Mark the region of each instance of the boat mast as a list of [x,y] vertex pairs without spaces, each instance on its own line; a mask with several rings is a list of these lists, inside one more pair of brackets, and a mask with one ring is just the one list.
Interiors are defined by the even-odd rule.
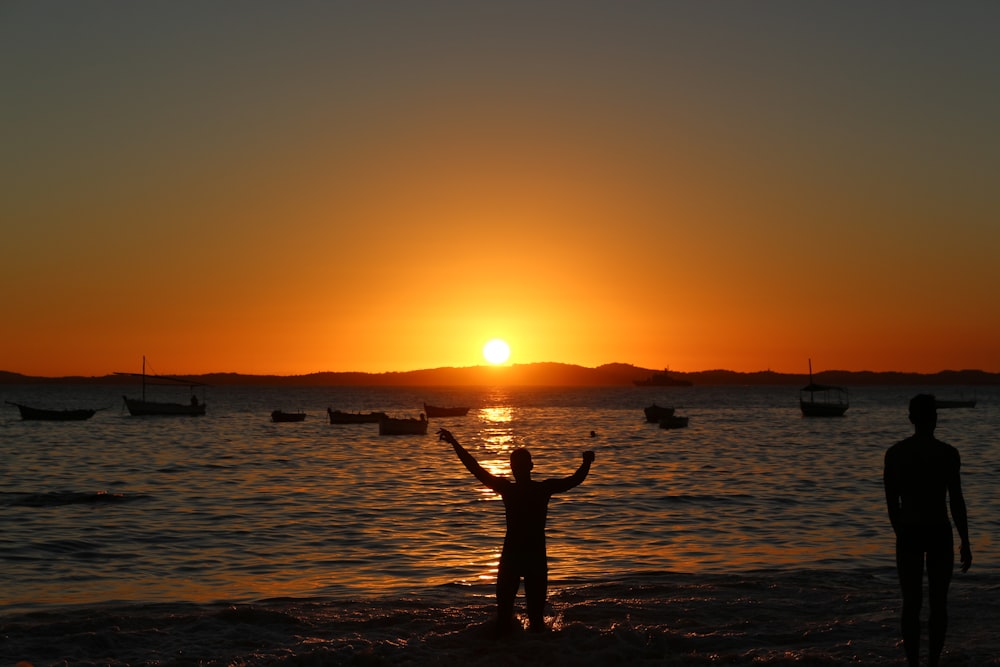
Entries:
[[813,376],[811,362],[811,358],[808,358],[809,376],[810,398],[810,402],[814,401],[813,382]]
[[145,402],[145,371],[146,359],[143,354],[142,363],[142,381],[141,385],[142,401]]

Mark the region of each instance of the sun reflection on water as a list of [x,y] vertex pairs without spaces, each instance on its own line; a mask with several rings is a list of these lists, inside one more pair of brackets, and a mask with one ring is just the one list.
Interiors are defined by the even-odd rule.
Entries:
[[[491,449],[502,452],[508,451],[516,447],[513,429],[514,413],[514,408],[507,406],[496,406],[480,409],[480,417],[483,423],[480,433],[485,445]],[[490,467],[489,462],[485,461],[481,463],[493,474],[502,474],[502,472]]]

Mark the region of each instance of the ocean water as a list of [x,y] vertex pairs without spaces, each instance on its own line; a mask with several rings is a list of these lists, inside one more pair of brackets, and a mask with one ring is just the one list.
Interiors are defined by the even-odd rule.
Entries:
[[[215,387],[207,391],[208,415],[198,418],[132,418],[121,410],[121,387],[10,385],[0,388],[3,399],[46,407],[108,407],[87,422],[23,422],[11,405],[0,416],[0,666],[24,661],[34,665],[321,665],[696,664],[900,664],[899,599],[881,481],[882,456],[887,446],[910,434],[905,403],[917,391],[979,399],[977,408],[941,411],[937,436],[960,449],[975,561],[971,571],[954,577],[944,665],[999,665],[1000,604],[1000,387],[880,387],[852,389],[852,406],[843,419],[801,418],[794,387],[539,389],[442,389]],[[492,639],[493,587],[504,527],[502,503],[465,471],[450,447],[431,433],[446,426],[490,470],[506,474],[510,449],[525,445],[534,453],[536,478],[571,475],[587,448],[598,456],[585,483],[551,501],[548,521],[550,633]],[[325,408],[416,416],[424,403],[473,406],[466,417],[434,420],[427,436],[378,436],[376,425],[329,425]],[[655,401],[691,418],[688,429],[665,430],[644,422],[642,408]],[[302,423],[270,423],[269,413],[276,408],[307,412]]]

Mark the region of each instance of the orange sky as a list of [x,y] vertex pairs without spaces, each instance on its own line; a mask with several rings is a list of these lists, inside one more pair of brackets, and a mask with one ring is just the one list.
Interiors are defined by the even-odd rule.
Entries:
[[615,361],[670,369],[804,372],[810,356],[816,369],[917,371],[971,368],[1000,372],[1000,318],[994,293],[1000,281],[1000,195],[996,186],[1000,141],[998,5],[896,7],[778,3],[705,4],[523,3],[143,3],[85,2],[62,4],[16,3],[0,9],[0,146],[0,276],[6,292],[0,322],[0,369],[35,375],[91,375],[137,370],[144,354],[158,373],[385,371],[482,364],[482,344],[496,336],[511,343],[513,363],[553,361],[592,366]]

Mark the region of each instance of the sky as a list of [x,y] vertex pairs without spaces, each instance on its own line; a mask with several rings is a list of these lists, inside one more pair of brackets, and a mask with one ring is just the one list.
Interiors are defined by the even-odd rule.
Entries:
[[810,358],[815,369],[927,372],[973,368],[1000,373],[1000,186],[1000,3],[686,2],[257,2],[4,0],[0,7],[0,369],[37,376],[90,375],[139,370],[142,357],[159,373],[232,372],[289,375],[326,371],[383,372],[484,364],[482,346],[494,337],[510,343],[510,363],[557,362],[593,367],[618,361],[652,369],[805,372]]

